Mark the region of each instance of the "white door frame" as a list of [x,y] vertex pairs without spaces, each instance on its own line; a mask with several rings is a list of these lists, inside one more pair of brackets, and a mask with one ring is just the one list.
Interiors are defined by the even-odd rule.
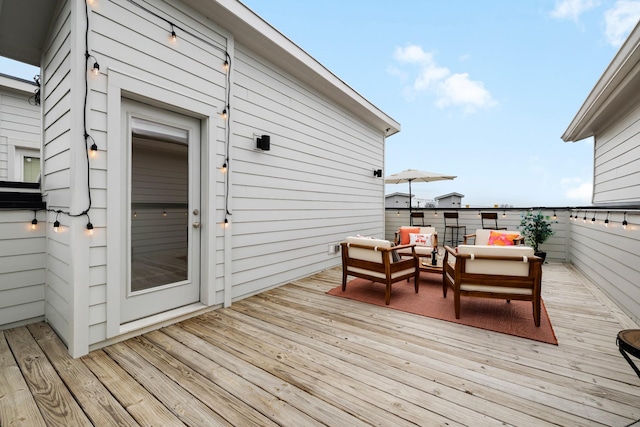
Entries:
[[[215,269],[216,237],[219,225],[216,221],[220,208],[214,206],[217,176],[215,166],[217,157],[225,153],[216,153],[217,141],[224,140],[224,133],[220,130],[219,121],[222,120],[217,113],[219,107],[143,80],[110,68],[108,72],[107,115],[108,144],[107,149],[107,291],[107,310],[106,335],[108,339],[125,334],[132,331],[150,327],[174,318],[215,305],[221,305],[229,284],[225,283],[225,292],[216,294]],[[202,209],[201,216],[201,282],[199,303],[164,313],[124,325],[120,321],[120,311],[121,285],[127,278],[126,258],[127,248],[127,213],[126,198],[121,197],[127,192],[126,144],[120,142],[121,128],[122,97],[124,97],[200,119],[201,123],[201,205]]]

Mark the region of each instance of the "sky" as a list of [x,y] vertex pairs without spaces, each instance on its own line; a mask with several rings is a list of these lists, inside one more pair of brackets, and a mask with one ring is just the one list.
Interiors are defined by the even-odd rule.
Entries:
[[[401,124],[401,132],[386,139],[384,176],[411,168],[457,176],[456,180],[412,184],[412,191],[416,199],[427,200],[453,192],[464,194],[462,204],[472,207],[509,206],[541,206],[552,207],[591,205],[593,162],[593,142],[591,138],[575,143],[564,143],[561,137],[582,104],[640,17],[640,0],[395,0],[325,0],[321,2],[294,0],[242,0],[246,5],[377,107]],[[38,70],[28,66],[16,67],[0,58],[0,72],[31,80]],[[386,185],[386,194],[408,191],[408,184]]]

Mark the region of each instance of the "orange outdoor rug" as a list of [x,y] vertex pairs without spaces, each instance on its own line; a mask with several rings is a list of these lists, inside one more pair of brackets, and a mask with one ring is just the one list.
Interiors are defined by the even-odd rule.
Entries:
[[384,302],[385,285],[358,278],[352,280],[347,283],[346,291],[342,292],[341,285],[326,292],[332,295],[433,318],[512,335],[556,345],[557,341],[543,301],[541,311],[541,326],[536,328],[533,319],[532,303],[525,301],[511,301],[511,303],[499,299],[461,297],[461,319],[455,319],[453,292],[449,288],[447,298],[443,298],[441,276],[434,274],[421,272],[419,293],[415,294],[413,282],[396,282],[392,288],[390,305],[386,306]]

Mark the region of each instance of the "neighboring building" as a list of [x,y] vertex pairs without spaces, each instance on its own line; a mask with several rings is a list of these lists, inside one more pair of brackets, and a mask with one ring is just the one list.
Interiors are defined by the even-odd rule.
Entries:
[[462,208],[462,199],[464,196],[463,194],[453,192],[455,193],[450,193],[436,197],[437,205],[438,208]]
[[35,93],[37,86],[34,81],[28,81],[6,75],[0,73],[0,181],[29,182],[37,182],[40,175],[40,165],[41,129],[40,108],[35,101]]
[[[384,234],[384,181],[370,172],[384,167],[385,138],[400,131],[398,124],[237,0],[157,0],[31,0],[3,0],[0,21],[16,24],[0,27],[0,54],[41,67],[43,146],[41,191],[49,211],[38,213],[45,235],[45,285],[43,313],[29,313],[30,318],[42,317],[57,331],[74,357],[86,354],[89,350],[218,307],[339,264],[339,255],[326,250],[351,233]],[[15,300],[28,304],[27,291]],[[18,308],[0,306],[0,315]],[[24,222],[30,222],[34,212],[25,211]],[[12,296],[20,292],[20,283],[13,285]]]
[[410,195],[407,193],[401,193],[397,192],[395,193],[389,194],[385,196],[385,208],[409,208],[410,197],[415,197],[415,195]]
[[[595,206],[608,208],[607,219],[619,224],[626,220],[629,224],[636,224],[640,209],[640,22],[631,33],[590,93],[562,137],[563,141],[577,141],[590,137],[594,138],[593,188],[592,202]],[[631,268],[627,265],[640,251],[636,240],[629,234],[638,233],[637,226],[624,227],[608,227],[606,234],[594,227],[581,233],[571,234],[572,262],[616,302],[627,313],[634,319],[640,318],[640,269],[637,264]],[[614,270],[616,274],[602,275],[606,269]],[[593,245],[594,239],[602,240],[601,244]]]

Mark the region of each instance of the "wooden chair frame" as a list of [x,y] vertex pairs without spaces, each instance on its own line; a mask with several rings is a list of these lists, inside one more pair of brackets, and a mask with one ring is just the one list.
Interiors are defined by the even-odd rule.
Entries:
[[[510,300],[532,301],[534,322],[536,326],[540,326],[542,264],[542,258],[535,256],[527,257],[529,272],[527,276],[494,275],[488,274],[466,273],[467,260],[474,259],[494,260],[508,262],[523,262],[523,256],[499,256],[459,254],[449,246],[445,246],[445,255],[443,265],[443,295],[446,299],[448,287],[454,291],[454,306],[456,319],[460,318],[460,296],[490,298]],[[461,290],[459,285],[466,284],[496,287],[530,289],[532,294],[527,295],[505,292],[494,292],[475,290],[471,291]],[[456,258],[453,266],[449,261],[451,257]]]
[[[342,267],[343,272],[342,283],[342,291],[346,291],[347,276],[351,276],[363,278],[371,281],[385,284],[385,304],[389,305],[391,293],[393,283],[413,278],[414,282],[415,292],[418,293],[419,287],[419,276],[420,270],[414,244],[410,244],[387,248],[368,246],[351,243],[341,242],[342,256]],[[349,248],[359,248],[374,251],[380,253],[380,262],[375,262],[352,258],[349,255]],[[393,262],[392,261],[391,251],[404,248],[412,248],[412,257]],[[375,275],[360,271],[349,270],[348,267],[352,267],[374,273],[380,273],[384,275],[382,278]],[[393,277],[395,273],[410,269],[414,271],[408,274],[404,274]]]

